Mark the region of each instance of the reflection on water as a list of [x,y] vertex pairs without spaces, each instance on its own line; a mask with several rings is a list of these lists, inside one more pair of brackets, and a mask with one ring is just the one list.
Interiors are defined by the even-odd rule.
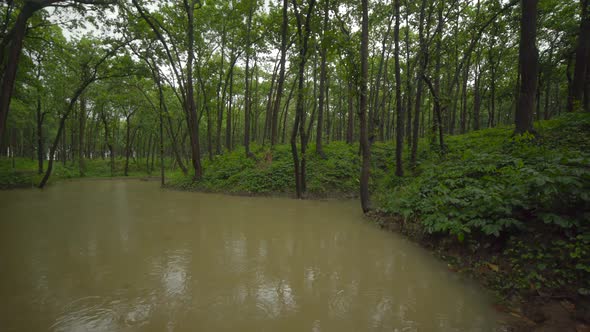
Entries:
[[19,190],[0,192],[0,331],[386,331],[492,331],[496,317],[480,291],[446,270],[444,265],[416,246],[393,234],[383,232],[364,221],[356,202],[321,202],[266,198],[248,198],[161,190],[156,183],[117,180],[69,182],[53,186],[43,191]]

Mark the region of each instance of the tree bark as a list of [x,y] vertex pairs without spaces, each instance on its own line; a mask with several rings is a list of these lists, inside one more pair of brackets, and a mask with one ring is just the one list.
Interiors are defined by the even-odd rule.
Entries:
[[[319,96],[318,117],[316,129],[316,152],[325,160],[326,156],[323,150],[323,139],[324,111],[326,83],[327,69],[326,71],[327,46],[327,42],[323,40],[321,44],[321,56],[320,73]],[[328,12],[329,4],[327,0],[324,4],[323,31],[322,29],[323,36],[325,39],[325,35],[328,30]]]
[[362,162],[360,178],[360,196],[362,209],[365,213],[370,210],[369,193],[370,161],[371,156],[368,136],[367,119],[367,95],[368,73],[368,44],[369,40],[368,33],[368,0],[362,0],[361,4],[362,8],[361,37],[361,45],[360,52],[361,64],[360,87],[360,142],[362,157]]
[[522,0],[522,9],[519,56],[521,82],[520,86],[518,106],[515,117],[515,134],[522,134],[526,132],[533,133],[533,113],[535,109],[535,99],[538,70],[538,58],[536,46],[536,21],[538,0]]
[[[6,65],[1,76],[0,95],[0,143],[3,139],[12,95],[20,56],[26,31],[28,19],[38,10],[44,7],[36,2],[28,1],[24,3],[12,29],[6,34],[7,43],[5,44],[7,54]],[[0,52],[5,53],[5,47]],[[6,43],[3,40],[2,44]]]
[[37,104],[36,113],[37,119],[36,123],[37,127],[37,148],[38,170],[38,174],[42,174],[44,165],[44,157],[43,126],[44,118],[46,113],[42,112],[41,105],[41,97],[39,94],[37,97]]
[[226,148],[228,151],[232,151],[232,114],[233,92],[233,67],[230,68],[229,87],[229,97],[226,120]]
[[273,107],[272,115],[271,132],[271,146],[273,146],[277,143],[278,127],[278,119],[280,106],[284,87],[285,73],[285,69],[287,46],[288,18],[288,0],[283,0],[282,16],[281,37],[280,62],[279,76],[277,82],[277,87],[276,98]]
[[217,87],[217,111],[216,134],[216,154],[221,154],[221,129],[222,127],[225,97],[225,88],[222,96],[221,91],[224,69],[225,48],[226,38],[226,33],[225,16],[224,19],[221,40],[222,38],[221,47],[220,65],[219,74],[219,79]]
[[131,130],[131,118],[135,111],[132,111],[132,112],[126,115],[126,135],[125,156],[124,176],[128,176],[129,162],[129,160],[131,152],[131,134],[130,136]]
[[202,176],[202,169],[200,157],[199,128],[199,123],[197,115],[194,94],[193,70],[194,54],[194,0],[184,0],[185,11],[187,12],[188,22],[188,42],[187,75],[186,99],[188,114],[190,136],[191,140],[191,149],[192,163],[194,171],[194,179],[199,180]]
[[396,128],[396,170],[395,172],[396,176],[403,176],[403,162],[402,158],[403,150],[404,126],[404,111],[402,106],[401,87],[400,53],[399,44],[400,20],[400,0],[394,0],[395,12],[394,42],[395,79],[395,85],[396,111],[397,115]]
[[[584,98],[585,86],[589,83],[585,82],[588,63],[588,59],[590,51],[590,11],[588,8],[588,4],[590,0],[581,0],[582,9],[580,27],[578,37],[578,43],[576,49],[576,54],[572,85],[568,99],[567,111],[570,112],[584,108]],[[590,111],[586,106],[585,111]]]
[[245,99],[244,126],[244,140],[245,154],[247,158],[251,157],[250,146],[251,117],[250,82],[249,74],[250,48],[251,47],[250,42],[251,36],[250,38],[252,18],[254,10],[253,6],[250,7],[248,16],[247,20],[246,35],[246,48],[245,73],[244,71],[245,79],[245,86],[244,95]]
[[86,99],[83,94],[80,98],[80,105],[79,124],[78,141],[79,139],[78,158],[79,172],[81,177],[85,177],[86,167],[84,152],[84,141],[86,122],[87,111],[86,106]]
[[[299,41],[298,78],[298,89],[296,105],[296,114],[290,142],[293,158],[297,198],[301,198],[306,189],[305,178],[306,177],[305,170],[306,165],[305,160],[306,156],[305,151],[306,139],[305,135],[304,98],[304,76],[305,66],[307,58],[308,42],[311,31],[310,27],[313,10],[315,4],[315,0],[309,0],[305,21],[303,23],[302,15],[298,10],[297,0],[292,1],[297,22],[297,33]],[[300,162],[296,143],[297,137],[297,131],[300,136],[301,158]]]
[[426,42],[424,36],[424,20],[427,0],[422,0],[419,23],[419,34],[420,54],[418,55],[420,62],[420,66],[418,70],[416,94],[415,107],[415,112],[413,122],[413,136],[410,162],[410,166],[413,170],[416,166],[416,162],[419,138],[420,120],[420,115],[422,99],[423,82],[423,78],[428,62],[428,52]]

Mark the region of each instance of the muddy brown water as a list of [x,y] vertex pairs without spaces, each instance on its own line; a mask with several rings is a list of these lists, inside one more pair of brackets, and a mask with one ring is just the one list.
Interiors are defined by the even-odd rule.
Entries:
[[44,189],[0,191],[0,331],[493,331],[498,318],[484,292],[471,283],[448,271],[445,265],[423,249],[399,236],[382,230],[365,220],[356,201],[303,201],[281,198],[256,198],[182,192],[160,189],[158,183],[133,180],[66,181]]

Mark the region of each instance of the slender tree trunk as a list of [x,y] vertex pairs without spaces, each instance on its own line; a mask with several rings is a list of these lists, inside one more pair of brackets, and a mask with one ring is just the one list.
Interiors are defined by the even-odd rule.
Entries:
[[230,68],[230,76],[229,81],[230,79],[229,88],[229,97],[226,120],[226,148],[228,151],[232,151],[232,114],[233,92],[233,68],[234,67]]
[[128,176],[129,163],[129,159],[131,152],[131,139],[130,135],[131,129],[131,125],[130,118],[131,120],[131,115],[127,115],[126,118],[126,135],[125,156],[124,176]]
[[396,169],[395,174],[398,176],[403,176],[403,162],[402,158],[403,150],[404,126],[404,111],[402,106],[401,85],[400,56],[399,38],[400,22],[400,0],[394,0],[395,12],[394,44],[395,77],[395,85],[396,111],[397,115],[396,132]]
[[254,10],[253,5],[249,10],[247,21],[246,40],[246,50],[245,73],[245,89],[244,93],[245,97],[244,128],[244,141],[245,153],[247,158],[251,157],[250,146],[251,117],[250,82],[250,73],[249,66],[250,56],[250,52],[249,48],[251,47],[250,42],[251,23]]
[[65,129],[67,119],[80,95],[83,91],[87,85],[82,86],[84,87],[79,88],[77,92],[74,94],[74,98],[72,98],[67,109],[63,115],[62,115],[58,124],[58,130],[55,138],[51,147],[50,146],[49,159],[47,169],[44,176],[38,186],[39,188],[43,188],[46,184],[51,174],[53,167],[53,162],[56,151],[58,147],[60,138],[62,137]]
[[[321,54],[319,94],[319,99],[318,120],[316,129],[316,151],[321,157],[325,159],[326,157],[325,153],[324,153],[322,144],[323,144],[322,138],[324,121],[324,109],[326,84],[327,68],[326,70],[327,46],[327,42],[323,40],[321,44]],[[323,30],[322,29],[323,37],[325,39],[325,35],[328,31],[328,24],[329,2],[325,0],[324,5]]]
[[416,166],[416,162],[419,138],[420,120],[420,115],[422,100],[423,78],[428,62],[428,51],[426,43],[424,39],[424,20],[427,1],[423,0],[421,6],[419,24],[419,34],[420,52],[419,56],[420,64],[419,72],[417,78],[416,98],[415,105],[415,113],[413,121],[413,136],[410,162],[410,166],[413,170]]
[[[580,27],[578,37],[578,44],[576,48],[576,54],[572,86],[568,100],[567,110],[570,112],[584,107],[584,93],[585,87],[588,83],[585,82],[590,50],[590,11],[588,8],[588,4],[590,0],[580,0],[582,8]],[[590,111],[587,107],[584,111]]]
[[348,144],[352,144],[353,142],[354,124],[354,109],[353,104],[354,94],[352,78],[349,78],[348,85],[347,95],[348,107],[348,115],[347,128],[346,141]]
[[[495,105],[496,99],[496,81],[497,63],[494,56],[495,38],[491,38],[490,45],[488,52],[489,57],[488,61],[490,65],[490,109],[488,123],[488,127],[494,127],[495,123],[496,103]],[[498,35],[498,25],[494,23],[494,35]]]
[[[162,100],[160,104],[160,109],[158,113],[159,117],[159,140],[160,160],[160,164],[161,182],[161,186],[165,186],[165,175],[164,154],[164,144],[163,139],[164,141],[163,126],[163,109],[162,104]],[[176,158],[177,161],[181,160],[181,158]]]
[[293,95],[298,79],[294,79],[290,89],[288,97],[286,102],[283,108],[282,123],[282,136],[281,141],[284,145],[286,142],[286,135],[287,121],[288,111]]
[[433,116],[435,117],[433,120],[435,124],[433,135],[438,131],[440,150],[441,148],[441,153],[445,153],[445,148],[443,134],[443,127],[442,112],[446,109],[441,105],[440,94],[441,49],[442,37],[442,32],[444,23],[443,18],[443,9],[445,2],[441,1],[439,4],[437,18],[438,22],[436,32],[435,68],[434,77],[434,86],[432,87],[434,100]]
[[[309,139],[312,134],[311,130],[314,124],[317,108],[317,82],[317,56],[314,56],[314,60],[312,74],[313,90],[312,94],[312,98],[310,98],[308,106],[304,108],[307,109],[312,108],[312,110],[305,137],[306,137],[305,142],[306,149]],[[302,125],[306,124],[303,121]]]
[[84,149],[83,150],[84,145],[84,141],[86,122],[87,111],[86,106],[86,99],[84,95],[80,96],[80,104],[79,125],[79,129],[78,136],[79,134],[78,154],[79,172],[81,177],[85,177],[86,166],[85,162]]
[[[412,70],[410,60],[410,50],[409,29],[406,28],[404,38],[405,45],[406,63],[406,89],[407,87],[406,96],[406,112],[407,116],[406,127],[406,135],[408,147],[409,152],[412,145],[412,94],[413,90],[412,83]],[[406,27],[410,27],[409,18],[409,10],[406,5],[405,19]]]
[[152,141],[153,135],[151,131],[150,132],[149,137],[147,143],[147,149],[146,149],[144,154],[146,161],[146,172],[150,175],[151,175],[152,169],[149,164],[151,149],[152,151]]
[[38,175],[43,173],[44,159],[44,155],[43,132],[43,124],[45,113],[41,109],[41,97],[39,94],[37,97],[37,106],[36,110],[37,120],[36,122],[37,126],[37,148],[38,170]]
[[[293,131],[291,137],[291,148],[293,157],[296,188],[296,192],[297,198],[302,198],[302,194],[305,192],[306,186],[305,180],[306,176],[305,172],[306,162],[305,146],[306,144],[304,106],[304,74],[307,57],[308,42],[311,31],[310,26],[315,0],[310,0],[308,4],[307,13],[305,17],[305,23],[303,23],[302,14],[298,12],[297,0],[293,0],[293,5],[297,22],[297,33],[299,41],[298,78],[298,90],[296,106],[296,113]],[[297,135],[297,131],[299,131],[301,142],[301,160],[300,163],[296,144]]]
[[360,142],[362,157],[362,162],[360,178],[360,194],[362,211],[366,213],[370,210],[369,191],[370,163],[371,154],[367,129],[367,94],[368,72],[368,44],[369,40],[368,33],[368,0],[361,0],[362,11],[361,34],[361,47],[360,51],[361,65],[360,90]]
[[[389,36],[393,19],[393,15],[390,15],[386,30],[382,42],[381,54],[379,59],[379,63],[375,80],[374,87],[372,90],[372,98],[368,98],[372,104],[369,108],[369,121],[368,128],[369,141],[371,144],[374,142],[376,134],[376,128],[379,129],[381,140],[383,140],[383,128],[384,118],[383,116],[379,117],[380,104],[379,103],[379,96],[381,85],[384,64],[387,67],[388,57],[386,59],[386,50],[389,48],[388,41]],[[387,68],[385,70],[387,73]]]
[[223,78],[224,70],[225,47],[226,37],[226,33],[225,16],[224,18],[222,33],[221,51],[220,64],[219,75],[219,79],[217,87],[217,111],[216,134],[216,154],[221,154],[221,131],[223,119],[223,114],[224,110],[223,107],[225,100],[225,88],[224,90],[223,97],[220,92]]
[[332,136],[332,126],[334,122],[334,119],[335,115],[333,111],[331,116],[330,107],[330,95],[329,93],[330,79],[327,73],[326,72],[325,93],[325,110],[327,118],[326,135],[326,143],[329,144]]
[[474,98],[473,121],[473,130],[480,130],[480,121],[481,99],[480,82],[481,78],[481,74],[479,62],[479,53],[476,62],[475,70],[474,93]]
[[586,62],[587,62],[584,89],[584,99],[583,103],[584,105],[584,109],[586,112],[590,112],[590,50],[587,55]]
[[460,121],[460,133],[462,134],[466,133],[467,127],[467,98],[468,94],[467,85],[469,79],[469,75],[470,63],[468,62],[464,70],[463,79],[462,96],[460,118],[459,123]]
[[536,21],[538,0],[522,0],[522,11],[520,40],[519,57],[521,80],[518,106],[515,117],[515,122],[516,126],[515,131],[516,134],[522,134],[526,132],[534,133],[533,124],[533,112],[535,108],[535,98],[538,70],[538,59],[536,45]]
[[[174,155],[176,162],[184,175],[188,175],[188,171],[182,160],[183,157],[180,152],[179,149],[176,135],[175,135],[171,118],[170,114],[168,110],[161,82],[160,77],[157,72],[154,72],[154,79],[158,87],[159,97],[160,102],[159,105],[160,113],[165,112],[168,126],[167,127],[168,133],[171,139],[171,144]],[[163,113],[159,115],[163,118]],[[158,70],[153,67],[153,70]],[[160,139],[163,141],[163,138]]]
[[288,0],[283,0],[282,16],[281,37],[280,62],[279,77],[277,82],[277,86],[276,99],[273,106],[271,129],[271,146],[273,146],[277,143],[278,123],[278,119],[285,77],[285,68],[287,47],[288,17]]
[[265,116],[265,123],[263,132],[262,143],[264,146],[267,138],[271,141],[271,134],[272,118],[274,98],[274,86],[277,78],[278,70],[280,65],[278,57],[275,61],[275,63],[267,100],[267,106]]
[[194,179],[199,180],[202,176],[202,167],[200,157],[199,127],[199,123],[197,115],[194,94],[193,70],[194,54],[194,0],[184,0],[184,4],[188,19],[188,48],[186,88],[186,100],[188,112],[188,118],[189,124],[188,128],[190,132],[191,144],[191,149],[192,163],[194,171]]

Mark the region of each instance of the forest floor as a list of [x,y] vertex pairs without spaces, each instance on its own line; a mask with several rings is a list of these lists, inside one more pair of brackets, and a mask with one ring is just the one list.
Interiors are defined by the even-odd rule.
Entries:
[[[445,153],[429,138],[421,140],[414,170],[406,169],[404,178],[394,176],[395,163],[393,143],[379,143],[372,144],[371,187],[374,208],[369,217],[384,228],[401,233],[419,243],[447,262],[450,270],[469,275],[496,294],[498,299],[497,309],[506,313],[507,323],[514,331],[590,331],[590,114],[568,114],[554,119],[535,123],[538,135],[513,137],[513,128],[506,126],[446,137]],[[192,177],[177,171],[167,173],[167,186],[174,189],[256,196],[294,196],[291,153],[289,145],[278,145],[271,151],[269,147],[253,145],[254,158],[246,158],[243,147],[203,161],[204,174],[202,180],[193,183]],[[341,199],[357,197],[360,165],[358,145],[349,145],[342,142],[331,142],[323,147],[326,158],[322,158],[311,144],[307,156],[306,199]],[[22,159],[0,159],[0,187],[29,187],[37,183],[36,162]],[[86,177],[111,177],[109,160],[87,160]],[[56,164],[52,180],[80,177],[77,164],[69,162]],[[145,161],[130,161],[130,176],[149,177]],[[117,160],[114,176],[122,176],[123,160]],[[409,153],[404,151],[404,165],[408,165]],[[153,175],[158,174],[157,161]]]

